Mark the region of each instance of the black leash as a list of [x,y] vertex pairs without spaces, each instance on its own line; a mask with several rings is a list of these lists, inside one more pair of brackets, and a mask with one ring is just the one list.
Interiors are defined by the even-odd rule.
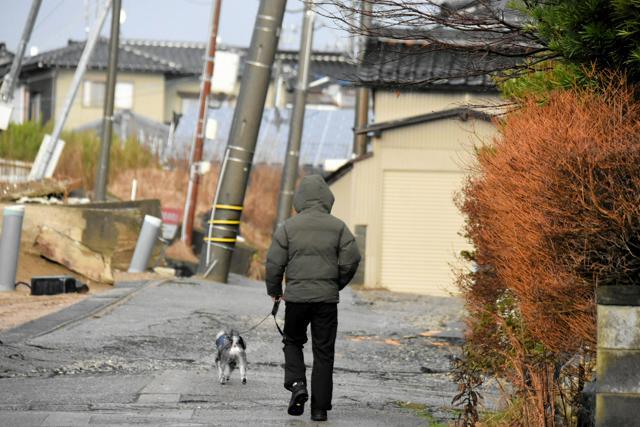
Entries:
[[278,300],[274,302],[274,304],[271,313],[270,313],[259,322],[255,325],[248,329],[239,333],[243,335],[255,329],[262,324],[265,320],[271,316],[273,316],[274,321],[277,329],[280,335],[284,337],[284,334],[282,330],[277,321],[276,316],[279,308],[280,300]]
[[271,314],[273,316],[275,324],[279,333],[284,338],[284,334],[277,321],[277,320],[276,316],[279,308],[280,303],[279,299],[274,302],[274,303]]

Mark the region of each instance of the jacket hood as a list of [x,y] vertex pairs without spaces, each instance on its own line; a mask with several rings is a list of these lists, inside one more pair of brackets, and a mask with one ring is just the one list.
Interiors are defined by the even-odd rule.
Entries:
[[320,207],[328,213],[330,213],[335,199],[333,194],[324,180],[320,175],[310,175],[303,178],[294,196],[293,204],[296,211],[299,213],[309,208]]

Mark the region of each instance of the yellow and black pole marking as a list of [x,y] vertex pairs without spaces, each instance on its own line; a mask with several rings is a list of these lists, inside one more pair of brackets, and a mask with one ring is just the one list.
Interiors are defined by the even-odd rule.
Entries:
[[206,244],[220,245],[220,247],[226,250],[232,250],[237,240],[237,235],[239,234],[240,218],[243,208],[241,205],[235,205],[215,204],[213,212],[213,219],[208,221],[210,231],[204,239]]

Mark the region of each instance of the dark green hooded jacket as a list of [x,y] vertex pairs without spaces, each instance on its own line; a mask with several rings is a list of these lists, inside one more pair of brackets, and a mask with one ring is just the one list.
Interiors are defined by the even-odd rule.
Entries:
[[286,276],[286,285],[284,299],[289,302],[339,302],[339,292],[352,280],[360,261],[360,254],[353,235],[343,222],[330,214],[335,198],[322,177],[318,175],[311,175],[303,178],[293,200],[294,207],[298,214],[284,222],[275,232],[268,252],[266,266],[266,277],[267,293],[271,296],[282,296],[282,276]]

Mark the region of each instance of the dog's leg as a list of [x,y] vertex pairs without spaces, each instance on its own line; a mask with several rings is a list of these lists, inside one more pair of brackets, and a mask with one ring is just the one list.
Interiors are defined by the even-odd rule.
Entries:
[[225,383],[224,379],[223,372],[220,360],[216,360],[216,363],[218,371],[218,376],[220,384],[224,384]]
[[228,381],[229,381],[231,372],[231,368],[228,362],[224,367],[223,377],[223,381],[225,382],[220,382],[223,384]]
[[239,367],[242,384],[246,384],[247,380],[246,375],[247,364],[246,355],[244,351],[240,353],[239,358]]

